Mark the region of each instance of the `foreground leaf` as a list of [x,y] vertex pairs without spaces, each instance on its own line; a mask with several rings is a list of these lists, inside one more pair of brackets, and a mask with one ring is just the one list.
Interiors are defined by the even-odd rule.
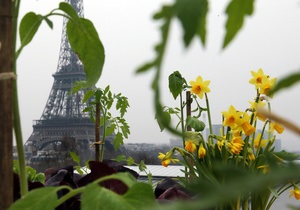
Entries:
[[168,113],[170,112],[164,111],[160,113],[161,115],[162,116],[158,116],[158,114],[156,114],[155,119],[156,119],[161,131],[163,131],[166,127],[166,125],[169,125],[171,121],[171,115]]
[[292,85],[296,85],[295,84],[300,82],[300,72],[295,72],[297,73],[294,73],[280,80],[277,84],[269,93],[269,95],[272,95],[280,90],[291,87]]
[[51,210],[55,209],[57,201],[57,191],[60,189],[56,187],[44,187],[46,188],[41,188],[34,190],[30,191],[25,197],[16,201],[10,208],[10,210],[29,210],[36,209]]
[[189,46],[194,36],[198,34],[200,37],[203,44],[204,45],[205,45],[206,35],[206,17],[208,10],[208,4],[207,0],[177,0],[175,6],[176,12],[184,30],[184,35],[183,39],[185,44],[185,46]]
[[[43,16],[35,14],[34,12],[29,12],[23,17],[20,23],[19,33],[20,37],[21,45],[18,51],[16,56],[18,56],[24,47],[31,42],[43,20]],[[49,26],[49,21],[47,18],[48,24]]]
[[64,2],[61,2],[59,5],[59,9],[63,11],[64,12],[69,15],[69,19],[70,17],[73,21],[78,22],[79,22],[79,17],[77,13],[74,9],[72,5],[68,3]]
[[226,10],[226,15],[227,13],[228,17],[226,24],[226,33],[223,44],[223,48],[224,48],[231,42],[243,25],[245,16],[249,16],[252,15],[254,8],[254,0],[232,0],[229,4]]
[[80,158],[75,152],[69,151],[69,152],[71,156],[72,160],[78,164],[80,164]]
[[139,209],[144,208],[148,206],[155,206],[156,204],[152,188],[151,186],[145,183],[137,183],[132,186],[127,192],[127,193],[122,196],[115,193],[111,191],[101,187],[93,182],[92,184],[88,185],[84,191],[82,195],[82,210],[87,210],[91,209],[98,210],[112,209],[123,210],[128,210]]
[[84,69],[86,74],[86,79],[87,83],[91,88],[95,85],[101,76],[104,63],[105,59],[105,55],[104,48],[101,42],[97,32],[92,22],[84,18],[80,18],[79,23],[75,23],[72,21],[68,21],[67,28],[67,33],[70,44],[72,48],[84,65]]

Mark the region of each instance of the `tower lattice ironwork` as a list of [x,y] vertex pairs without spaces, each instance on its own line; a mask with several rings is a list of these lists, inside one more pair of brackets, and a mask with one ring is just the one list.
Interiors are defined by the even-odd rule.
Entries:
[[[77,142],[75,143],[83,147],[88,148],[90,143],[94,141],[95,127],[94,123],[90,121],[88,113],[83,112],[87,105],[81,102],[86,91],[82,90],[74,94],[70,94],[70,90],[76,81],[86,80],[86,77],[83,65],[71,48],[67,36],[66,29],[67,19],[64,19],[63,25],[59,59],[56,72],[53,74],[54,82],[45,107],[41,117],[39,120],[34,120],[33,127],[33,132],[27,141],[25,145],[31,148],[33,156],[38,151],[44,149],[47,145],[62,141],[63,138],[71,138]],[[83,0],[66,0],[66,2],[71,4],[80,17],[83,17]],[[108,140],[112,140],[111,136]]]

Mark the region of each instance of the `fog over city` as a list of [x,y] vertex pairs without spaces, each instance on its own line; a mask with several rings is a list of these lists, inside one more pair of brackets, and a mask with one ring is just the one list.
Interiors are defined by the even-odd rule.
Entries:
[[[196,38],[192,43],[190,48],[185,49],[182,40],[182,33],[181,26],[177,20],[173,22],[171,34],[163,67],[163,74],[161,83],[163,104],[170,106],[177,106],[179,102],[174,102],[173,98],[168,89],[168,76],[175,71],[180,71],[187,81],[195,80],[198,75],[202,76],[204,80],[211,80],[209,97],[212,114],[213,124],[221,124],[221,112],[227,110],[230,105],[234,105],[237,109],[244,110],[249,106],[248,102],[255,97],[255,88],[247,82],[251,77],[251,70],[256,71],[261,68],[272,77],[281,78],[300,69],[300,0],[289,1],[283,0],[256,1],[254,14],[246,19],[242,30],[228,47],[223,50],[222,46],[226,18],[225,11],[228,1],[210,1],[210,10],[207,19],[207,42],[205,48]],[[152,16],[164,4],[172,2],[171,0],[133,0],[129,1],[119,0],[84,0],[84,16],[93,22],[105,47],[106,59],[102,75],[96,87],[104,88],[109,84],[113,92],[123,94],[129,98],[130,108],[125,116],[131,128],[131,134],[125,143],[169,143],[169,139],[174,137],[167,131],[161,132],[155,120],[155,114],[153,106],[153,94],[151,87],[154,70],[140,75],[134,74],[137,68],[154,57],[154,45],[160,40],[159,23],[152,20]],[[52,76],[56,71],[59,54],[63,18],[59,17],[50,17],[54,24],[53,31],[44,22],[34,39],[23,51],[18,60],[18,85],[22,126],[24,142],[28,139],[32,131],[32,122],[40,118],[47,101],[54,80]],[[271,102],[273,112],[300,125],[300,96],[299,91],[300,85],[296,85],[275,95]],[[56,0],[22,0],[20,18],[30,11],[42,14],[46,14],[58,6],[60,1]],[[300,149],[300,138],[291,132],[287,130],[277,137],[282,140],[282,148],[294,151]]]

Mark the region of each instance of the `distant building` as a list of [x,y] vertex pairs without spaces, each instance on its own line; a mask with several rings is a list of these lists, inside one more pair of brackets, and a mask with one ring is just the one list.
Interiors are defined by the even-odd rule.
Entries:
[[282,150],[282,143],[281,139],[275,139],[273,146],[275,146],[275,150],[273,150],[277,152]]
[[[221,135],[220,131],[222,128],[222,124],[216,124],[212,125],[212,133],[216,135],[220,135],[219,136]],[[202,134],[205,141],[209,140],[208,139],[208,137],[210,133],[210,128],[208,127],[206,127],[203,132]]]
[[152,151],[156,149],[157,147],[157,145],[155,144],[139,143],[127,143],[129,144],[125,144],[124,147],[125,147],[127,151]]
[[168,141],[170,142],[170,146],[173,147],[177,146],[178,147],[182,147],[183,145],[182,139],[174,139],[172,138]]

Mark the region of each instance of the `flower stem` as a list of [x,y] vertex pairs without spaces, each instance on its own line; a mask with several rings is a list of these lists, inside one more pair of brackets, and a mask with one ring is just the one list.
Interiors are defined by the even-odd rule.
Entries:
[[99,145],[100,141],[100,102],[96,102],[96,117],[95,122],[96,120],[95,125],[95,144],[96,142],[95,147],[95,161],[99,161],[100,159],[100,143]]
[[256,158],[258,158],[260,151],[261,149],[262,151],[261,143],[265,129],[266,126],[268,122],[267,120],[264,124],[261,134],[261,136],[258,143],[256,154]]
[[[271,137],[272,134],[270,130],[271,130],[271,123],[269,123],[269,128],[268,135],[268,139],[270,142],[272,135]],[[268,110],[271,114],[271,106],[270,102],[267,102],[268,106]]]
[[103,127],[102,142],[101,146],[101,150],[100,161],[102,162],[104,158],[105,143],[106,131],[106,118],[107,110],[104,110],[103,119],[104,119],[103,123],[104,121]]
[[[207,93],[205,93],[206,105],[207,109],[208,119],[210,134],[211,136],[213,133],[212,128],[212,124],[210,110],[209,102],[208,98]],[[213,139],[210,137],[209,136],[208,143],[212,145],[213,143]]]
[[183,104],[182,95],[182,91],[180,94],[180,112],[181,118],[180,116],[181,131],[183,135],[182,134],[183,149],[185,146],[185,139],[184,135],[185,131],[184,119],[184,115],[183,106],[184,108]]
[[[26,174],[25,157],[23,143],[21,124],[19,109],[18,94],[17,86],[17,82],[18,81],[14,80],[13,85],[13,101],[14,99],[13,108],[13,120],[16,142],[18,157],[19,168],[20,186],[20,192],[22,197],[24,197],[28,192],[27,178]],[[13,20],[14,46],[14,50],[13,69],[15,74],[17,74],[16,57],[16,52],[17,32],[18,16],[19,14],[20,0],[16,0],[14,3]]]

